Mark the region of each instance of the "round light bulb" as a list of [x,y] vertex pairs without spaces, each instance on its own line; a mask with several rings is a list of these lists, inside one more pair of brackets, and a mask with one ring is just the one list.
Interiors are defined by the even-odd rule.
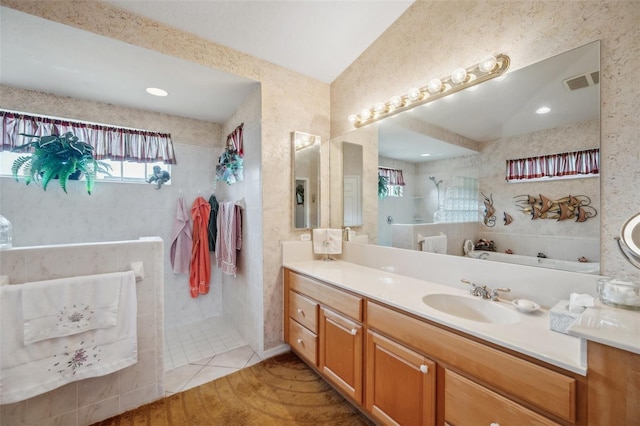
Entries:
[[376,112],[376,113],[381,114],[385,112],[386,112],[386,107],[385,103],[381,102],[377,102],[379,103],[376,103],[374,108]]
[[421,95],[421,93],[419,89],[417,88],[411,88],[408,93],[408,96],[409,100],[414,101],[420,99]]
[[430,80],[427,86],[429,93],[434,94],[440,92],[442,88],[442,84],[441,80],[437,79],[434,79]]
[[352,114],[348,116],[348,120],[351,124],[355,124],[358,120],[358,117],[354,114]]
[[479,69],[483,72],[489,72],[494,70],[497,64],[497,60],[495,56],[490,55],[482,59],[480,63],[479,64]]
[[360,119],[363,120],[363,121],[368,119],[369,117],[370,119],[371,114],[370,110],[366,109],[363,109],[360,114]]
[[466,80],[467,76],[467,72],[465,68],[459,67],[454,70],[451,75],[451,80],[454,84],[458,84],[462,83]]
[[391,105],[395,108],[401,107],[403,103],[402,98],[399,96],[393,96],[390,100]]

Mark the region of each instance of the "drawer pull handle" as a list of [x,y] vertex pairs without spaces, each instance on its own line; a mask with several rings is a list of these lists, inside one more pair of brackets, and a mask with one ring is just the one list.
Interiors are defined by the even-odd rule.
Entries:
[[489,425],[491,426],[500,426],[500,424],[496,422],[494,422]]
[[353,328],[350,330],[350,334],[354,336],[357,335],[357,329],[355,328]]
[[297,343],[301,345],[303,345],[303,340],[299,338],[298,340],[297,338]]
[[304,316],[304,312],[303,310],[299,308],[300,309],[297,309],[298,314],[300,314]]
[[419,365],[421,366],[419,367],[421,372],[425,374],[427,374],[429,370],[428,366],[424,364],[423,365]]

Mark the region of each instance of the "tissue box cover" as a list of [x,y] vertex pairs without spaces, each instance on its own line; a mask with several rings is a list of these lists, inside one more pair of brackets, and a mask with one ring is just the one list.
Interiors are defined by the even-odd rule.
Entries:
[[559,332],[566,334],[569,327],[577,318],[581,316],[581,313],[572,313],[569,309],[569,300],[562,300],[552,307],[549,312],[550,325],[550,329]]

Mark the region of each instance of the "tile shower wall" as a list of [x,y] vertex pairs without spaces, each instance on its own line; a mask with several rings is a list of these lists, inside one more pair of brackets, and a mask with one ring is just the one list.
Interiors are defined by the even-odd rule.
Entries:
[[[10,283],[20,283],[40,280],[129,270],[131,261],[142,261],[145,269],[145,278],[136,284],[137,304],[138,362],[131,366],[107,375],[74,382],[30,399],[10,404],[0,405],[0,424],[15,426],[48,425],[82,426],[91,424],[160,398],[164,395],[163,289],[163,242],[156,239],[152,241],[124,241],[105,243],[19,248],[3,251],[0,257],[0,270],[3,275],[8,275]],[[12,326],[2,323],[2,328]]]
[[14,247],[135,239],[144,236],[160,236],[165,244],[164,261],[161,265],[165,275],[165,320],[167,325],[179,325],[222,314],[221,277],[217,268],[212,268],[212,282],[210,294],[193,299],[189,295],[188,274],[174,274],[171,269],[169,251],[178,198],[181,190],[189,210],[193,201],[199,192],[207,199],[212,192],[213,166],[216,154],[212,148],[175,144],[178,165],[172,167],[172,182],[158,190],[152,184],[98,183],[91,197],[84,192],[83,182],[71,182],[68,195],[55,185],[49,186],[46,192],[36,185],[27,186],[8,177],[0,178],[0,192],[2,196],[2,214],[12,222]]
[[193,299],[189,295],[188,274],[177,275],[172,272],[169,259],[169,251],[178,198],[182,194],[189,210],[194,199],[200,194],[207,199],[212,192],[216,160],[222,148],[220,125],[216,124],[85,101],[0,86],[4,107],[17,110],[127,126],[168,132],[172,134],[177,161],[171,170],[171,182],[158,191],[153,184],[110,183],[98,182],[92,195],[86,194],[82,182],[70,182],[67,195],[56,185],[51,183],[46,192],[34,184],[28,186],[9,177],[0,177],[1,213],[12,222],[14,247],[136,239],[142,236],[160,236],[165,242],[163,269],[165,276],[165,323],[170,327],[222,315],[221,275],[216,268],[212,268],[212,286],[209,294]]

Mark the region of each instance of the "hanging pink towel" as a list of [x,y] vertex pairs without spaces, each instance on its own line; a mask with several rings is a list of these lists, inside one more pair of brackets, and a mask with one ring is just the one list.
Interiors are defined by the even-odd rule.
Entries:
[[189,221],[190,216],[183,198],[181,196],[178,201],[177,213],[172,235],[172,243],[170,249],[170,258],[173,272],[179,274],[188,274],[191,256],[192,240],[192,236]]
[[194,202],[191,209],[191,213],[193,221],[193,241],[191,254],[190,289],[191,297],[196,298],[200,294],[207,294],[209,290],[211,273],[211,269],[210,256],[208,244],[208,224],[211,206],[204,198],[198,197]]
[[216,252],[217,266],[221,269],[224,274],[236,276],[237,268],[236,259],[237,261],[237,250],[240,250],[242,245],[242,236],[241,227],[242,223],[241,214],[241,208],[233,202],[224,202],[219,204],[219,208],[217,220],[218,237],[216,244]]

